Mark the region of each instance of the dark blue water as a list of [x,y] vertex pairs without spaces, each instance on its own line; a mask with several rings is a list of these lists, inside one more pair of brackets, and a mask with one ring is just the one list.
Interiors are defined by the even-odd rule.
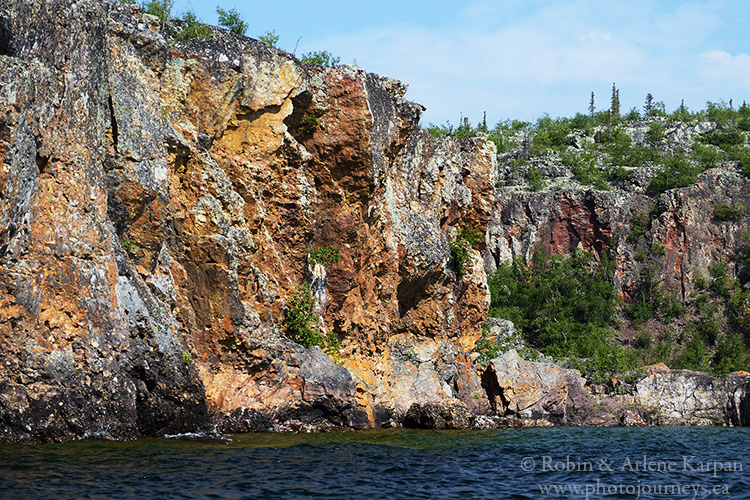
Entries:
[[327,434],[253,434],[232,436],[232,441],[167,439],[121,443],[99,442],[30,446],[0,445],[0,499],[290,499],[550,499],[575,498],[640,499],[750,499],[750,429],[624,429],[588,429],[576,428],[475,431],[415,431],[399,429]]

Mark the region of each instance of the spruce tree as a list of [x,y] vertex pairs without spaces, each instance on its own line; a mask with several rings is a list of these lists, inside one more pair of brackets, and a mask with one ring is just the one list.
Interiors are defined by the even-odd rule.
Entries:
[[613,82],[612,90],[611,105],[611,113],[614,120],[618,121],[620,117],[620,106],[619,91]]
[[653,105],[653,97],[651,93],[647,93],[646,100],[644,106],[644,112],[646,116],[651,116],[653,113],[654,106]]

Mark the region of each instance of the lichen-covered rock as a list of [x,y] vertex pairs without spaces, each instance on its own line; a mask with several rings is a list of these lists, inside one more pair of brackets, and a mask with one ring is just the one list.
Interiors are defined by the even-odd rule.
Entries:
[[[653,196],[647,193],[648,177],[637,187],[629,180],[625,185],[613,185],[611,190],[601,191],[576,184],[537,192],[529,192],[518,187],[505,187],[498,189],[488,231],[488,247],[484,257],[488,271],[517,257],[529,259],[538,248],[549,254],[568,254],[579,248],[600,257],[606,254],[615,266],[614,285],[627,302],[635,297],[645,268],[657,266],[663,293],[679,298],[687,297],[696,290],[695,282],[711,275],[709,268],[713,262],[726,262],[728,276],[736,278],[738,259],[745,244],[741,235],[750,229],[750,218],[743,217],[738,220],[719,220],[715,215],[717,206],[750,207],[750,181],[730,165],[704,171],[692,185]],[[645,167],[631,173],[631,180],[641,174],[653,175],[653,167]],[[647,222],[637,231],[635,221],[638,216]],[[639,251],[651,255],[651,259],[637,258]]]
[[747,396],[750,385],[750,377],[733,375],[722,377],[713,377],[705,374],[681,370],[651,372],[636,383],[636,403],[649,414],[652,425],[682,426],[747,425],[748,415],[748,403]]
[[566,403],[568,395],[568,384],[564,370],[557,365],[528,361],[521,358],[515,350],[509,350],[491,362],[482,376],[482,383],[487,393],[493,411],[500,415],[512,415],[518,417],[564,421],[566,413]]
[[461,402],[454,400],[442,400],[423,403],[413,403],[405,414],[403,422],[403,426],[409,428],[444,429],[468,429],[472,427],[474,416],[472,412]]
[[[463,275],[449,266],[449,240],[465,225],[485,233],[490,216],[496,175],[494,147],[488,141],[435,139],[417,126],[423,107],[404,100],[405,84],[348,66],[330,68],[303,66],[290,54],[215,27],[212,40],[172,41],[180,23],[160,23],[133,4],[106,1],[0,0],[0,357],[0,441],[68,440],[88,436],[118,438],[201,429],[216,423],[225,431],[304,426],[370,426],[400,418],[412,403],[424,397],[465,400],[481,411],[480,384],[470,357],[489,306],[480,241]],[[281,329],[290,293],[307,280],[311,248],[337,248],[341,259],[316,272],[317,326],[339,338],[338,365],[316,348],[303,348],[285,340]],[[400,338],[425,354],[414,375]]]

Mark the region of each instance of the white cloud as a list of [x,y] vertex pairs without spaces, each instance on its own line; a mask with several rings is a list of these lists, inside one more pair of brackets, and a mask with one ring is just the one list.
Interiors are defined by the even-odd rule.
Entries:
[[670,109],[677,107],[681,98],[700,100],[692,107],[699,107],[707,100],[716,99],[717,81],[724,79],[743,80],[730,86],[732,93],[747,88],[750,77],[750,57],[746,54],[733,55],[721,50],[707,51],[701,48],[721,24],[721,11],[715,1],[662,3],[651,0],[614,1],[562,0],[494,1],[474,1],[461,13],[456,24],[434,28],[412,24],[400,24],[360,30],[310,42],[310,49],[324,47],[348,62],[356,59],[365,69],[403,80],[411,86],[407,97],[428,107],[426,119],[434,122],[457,121],[459,112],[477,122],[485,109],[490,121],[505,118],[529,119],[547,112],[553,116],[585,112],[590,92],[596,91],[599,107],[605,107],[613,81],[620,89],[624,108],[641,107],[646,93],[651,92]]
[[745,91],[750,93],[750,54],[740,54],[734,55],[722,50],[711,50],[700,55],[700,59],[703,63],[702,72],[707,78],[718,80],[737,80],[740,85],[744,84]]

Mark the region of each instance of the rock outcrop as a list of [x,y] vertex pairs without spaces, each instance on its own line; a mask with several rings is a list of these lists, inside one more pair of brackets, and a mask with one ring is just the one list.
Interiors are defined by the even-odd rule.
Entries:
[[[656,265],[661,281],[661,290],[683,301],[696,291],[696,282],[711,276],[709,268],[713,262],[726,262],[729,277],[737,276],[740,251],[745,245],[742,234],[750,230],[750,219],[746,217],[722,219],[716,216],[718,206],[747,207],[750,202],[750,181],[734,165],[726,163],[719,168],[707,169],[689,186],[664,192],[658,196],[648,192],[649,181],[656,173],[655,167],[646,166],[627,170],[627,177],[606,191],[576,183],[570,170],[553,156],[539,161],[539,170],[545,172],[547,183],[543,191],[531,192],[519,185],[498,188],[488,230],[488,249],[484,256],[488,271],[519,256],[529,261],[536,248],[541,248],[548,254],[568,254],[578,248],[600,256],[606,253],[615,265],[615,286],[626,301],[634,299],[645,269]],[[669,141],[657,144],[661,151],[688,149],[697,135],[715,129],[715,123],[700,123],[691,128],[684,123],[667,128]],[[635,145],[642,145],[644,125],[623,128],[633,139]],[[499,167],[501,176],[507,175],[507,161]],[[637,228],[639,216],[643,227]]]
[[[458,275],[449,264],[449,240],[464,225],[485,232],[492,208],[496,172],[494,147],[488,141],[433,139],[417,125],[423,108],[404,100],[404,84],[347,66],[329,68],[301,65],[292,55],[215,27],[212,40],[172,41],[180,22],[163,23],[129,3],[100,1],[1,1],[0,6],[0,432],[0,441],[68,440],[89,436],[120,438],[206,429],[217,423],[224,432],[302,426],[370,426],[400,419],[413,402],[459,398],[479,411],[480,380],[469,357],[487,314],[488,294],[482,261],[476,249],[466,272]],[[282,325],[288,296],[310,276],[309,251],[329,247],[339,250],[340,260],[317,272],[319,327],[340,339],[339,365],[316,348],[303,348],[286,339]]]
[[681,426],[704,426],[725,425],[742,426],[747,425],[748,413],[748,405],[747,398],[750,387],[750,377],[743,375],[732,375],[721,377],[714,377],[684,370],[657,371],[647,375],[638,381],[635,386],[635,396],[636,402],[646,417],[646,421],[654,425]]
[[544,419],[561,422],[566,421],[566,404],[568,397],[568,382],[564,370],[557,365],[528,361],[521,358],[515,350],[509,350],[491,362],[483,374],[482,382],[487,394],[493,411],[497,414],[503,416],[511,415],[519,418]]
[[[494,425],[749,424],[748,381],[740,375],[718,379],[680,372],[648,374],[631,393],[612,397],[592,394],[577,371],[522,360],[514,350],[496,359],[482,376],[475,350],[490,308],[486,273],[513,256],[529,257],[540,242],[552,254],[581,249],[610,254],[616,265],[616,284],[625,300],[632,298],[646,263],[635,258],[638,249],[658,245],[664,288],[685,298],[712,261],[723,259],[733,275],[741,231],[749,229],[748,220],[715,220],[716,206],[750,206],[749,181],[731,168],[706,170],[692,186],[651,197],[646,190],[651,170],[636,171],[613,192],[565,184],[571,175],[559,165],[540,165],[548,179],[557,177],[564,188],[535,193],[497,185],[508,171],[486,139],[433,138],[418,126],[423,107],[405,100],[406,85],[356,68],[303,65],[288,53],[219,28],[210,28],[212,39],[177,39],[181,21],[160,21],[133,4],[100,0],[0,0],[0,441],[31,442],[97,438],[118,439],[196,431],[232,432],[405,425],[456,428]],[[315,327],[337,342],[326,351],[293,343],[283,325],[295,292],[306,288],[314,298]],[[467,228],[482,235],[459,267],[452,261],[451,246]],[[505,347],[518,347],[512,323],[495,320],[486,337]],[[689,141],[712,125],[667,129],[672,144]],[[636,214],[650,214],[640,237],[631,239]],[[311,257],[318,251],[333,251],[337,258],[323,264]],[[645,126],[628,131],[636,142],[644,140]]]
[[578,370],[566,370],[554,363],[531,362],[522,359],[515,350],[510,350],[492,361],[483,373],[482,380],[492,407],[492,413],[501,418],[494,421],[499,425],[533,426],[542,424],[589,426],[747,426],[749,416],[750,374],[736,374],[720,377],[684,370],[671,370],[662,364],[646,367],[642,376],[627,388],[612,386],[608,392],[592,391]]
[[473,425],[474,415],[465,405],[458,401],[454,400],[438,400],[440,401],[421,403],[413,403],[405,415],[403,421],[403,426],[409,428],[444,429],[470,429]]

